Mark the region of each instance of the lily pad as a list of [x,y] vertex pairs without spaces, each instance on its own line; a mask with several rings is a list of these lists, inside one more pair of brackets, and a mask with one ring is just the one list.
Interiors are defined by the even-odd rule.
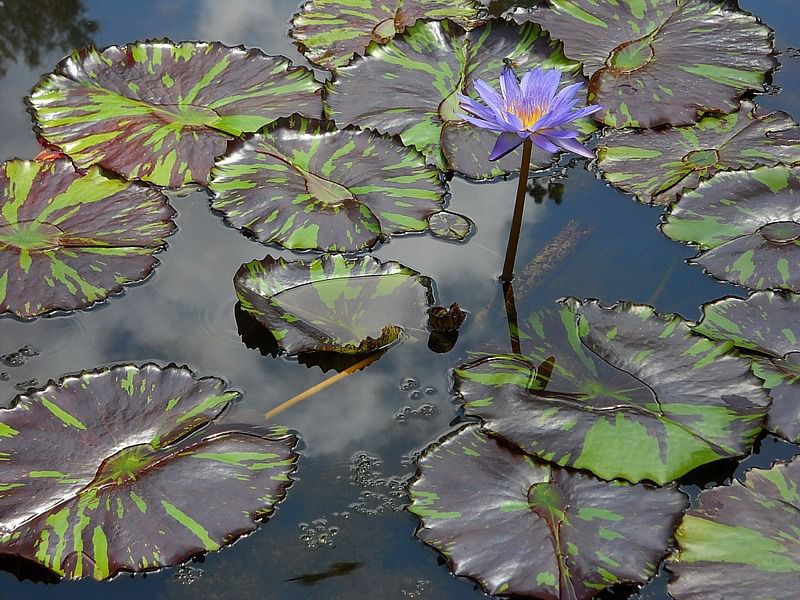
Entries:
[[471,220],[459,214],[446,211],[441,211],[428,217],[428,226],[432,234],[436,237],[447,240],[460,242],[466,239],[472,231],[473,224]]
[[585,74],[590,77],[589,102],[606,107],[594,117],[613,127],[654,127],[667,124],[676,126],[692,124],[704,112],[728,113],[737,109],[742,95],[750,91],[763,91],[768,74],[778,66],[774,53],[772,30],[748,13],[735,9],[731,3],[717,0],[660,0],[621,2],[598,2],[594,0],[551,0],[529,10],[514,13],[516,22],[535,21],[555,38],[563,41],[566,55],[583,63]]
[[661,231],[670,238],[698,245],[702,252],[690,262],[702,265],[713,277],[757,290],[776,288],[800,292],[800,177],[800,167],[775,166],[745,171],[720,173],[701,185],[694,191],[686,193],[666,218]]
[[110,47],[100,51],[92,47],[75,52],[64,60],[33,89],[29,100],[38,131],[44,140],[70,156],[78,167],[85,168],[97,164],[131,179],[139,179],[163,186],[176,187],[193,182],[205,185],[215,157],[224,153],[229,140],[246,132],[253,132],[278,118],[298,113],[317,118],[321,114],[320,87],[311,71],[303,67],[293,67],[287,58],[267,56],[257,50],[240,47],[231,48],[219,43],[157,41]]
[[668,588],[670,595],[677,600],[707,598],[769,598],[775,600],[792,600],[797,597],[797,583],[800,578],[800,545],[797,534],[800,527],[800,460],[796,459],[789,463],[778,463],[770,469],[750,469],[743,484],[735,480],[731,485],[704,491],[699,495],[699,505],[687,512],[676,534],[679,550],[668,567],[675,575]]
[[68,159],[43,161],[12,160],[0,164],[0,314],[11,313],[26,320],[52,311],[85,308],[123,290],[123,285],[145,279],[159,262],[152,254],[166,247],[164,239],[176,229],[172,219],[175,214],[164,195],[150,187],[104,176],[97,167],[91,168],[84,174],[78,173]]
[[483,12],[483,5],[473,0],[405,0],[384,1],[372,0],[312,0],[301,7],[300,12],[293,17],[290,36],[309,61],[323,68],[334,70],[345,65],[356,55],[362,55],[370,43],[383,44],[420,20],[436,20],[451,19],[466,27],[477,23]]
[[216,195],[211,207],[221,211],[233,226],[250,231],[261,243],[275,243],[290,249],[338,252],[353,252],[371,247],[380,240],[394,234],[425,231],[428,227],[427,217],[441,211],[446,189],[436,169],[428,166],[420,154],[395,140],[366,131],[336,129],[332,122],[292,118],[280,122],[234,147],[213,169],[209,187]]
[[760,166],[774,166],[780,164],[795,164],[800,162],[800,129],[790,116],[782,112],[768,113],[757,109],[753,103],[744,101],[740,110],[729,115],[705,116],[694,126],[655,131],[613,131],[602,140],[597,150],[598,164],[606,180],[624,191],[635,194],[640,201],[658,204],[668,204],[676,200],[684,189],[695,189],[699,183],[720,171],[750,169]]
[[[327,85],[326,114],[341,126],[349,124],[400,136],[405,144],[413,146],[426,155],[428,162],[444,170],[456,170],[465,176],[477,179],[497,176],[519,169],[520,150],[498,165],[487,160],[495,135],[472,126],[460,118],[459,93],[477,96],[472,83],[477,79],[495,82],[502,70],[506,58],[520,72],[539,65],[545,68],[556,68],[564,72],[564,85],[581,81],[580,64],[563,58],[561,43],[553,41],[536,25],[530,24],[520,27],[501,21],[494,21],[467,32],[449,21],[438,22],[420,22],[384,46],[372,45],[363,58],[337,70],[332,82]],[[536,169],[547,166],[554,157],[543,152],[533,155],[532,164]]]
[[255,521],[269,515],[284,496],[298,456],[292,452],[297,440],[282,429],[211,425],[225,407],[239,395],[218,378],[197,378],[190,370],[172,365],[165,368],[150,364],[142,367],[122,365],[68,377],[32,394],[17,397],[10,409],[0,410],[0,450],[4,458],[2,491],[0,498],[0,552],[35,561],[64,577],[105,579],[123,571],[139,572],[181,563],[194,554],[216,550],[256,528]]
[[764,385],[773,401],[767,419],[767,429],[796,443],[800,442],[800,350],[800,296],[793,294],[782,294],[769,291],[754,292],[748,299],[726,298],[703,306],[703,318],[693,329],[698,333],[717,340],[730,340],[738,347],[762,354],[752,354],[752,371],[764,381]]
[[770,403],[758,380],[750,373],[749,362],[731,350],[733,344],[713,341],[693,333],[681,316],[657,314],[651,307],[623,302],[607,309],[594,301],[583,303],[570,299],[562,310],[537,313],[520,325],[520,339],[525,355],[499,355],[483,357],[455,370],[455,388],[463,401],[466,414],[481,417],[487,429],[520,446],[525,451],[558,464],[586,469],[605,479],[622,478],[634,482],[649,480],[661,484],[675,479],[703,464],[748,453],[761,428]]
[[427,450],[419,461],[419,477],[409,488],[413,502],[408,510],[418,515],[422,523],[417,536],[443,553],[455,574],[475,578],[489,595],[544,598],[591,598],[605,588],[621,582],[644,583],[655,573],[657,564],[667,552],[673,530],[688,502],[685,496],[675,489],[601,481],[593,477],[544,463],[479,432],[476,425],[468,425]]
[[433,305],[432,283],[428,278],[396,262],[383,263],[370,256],[352,259],[335,254],[324,256],[309,262],[275,259],[270,256],[242,265],[233,281],[243,310],[251,314],[272,333],[281,349],[291,355],[303,352],[333,352],[357,354],[380,350],[397,341],[403,331],[414,330],[425,331],[428,308]]

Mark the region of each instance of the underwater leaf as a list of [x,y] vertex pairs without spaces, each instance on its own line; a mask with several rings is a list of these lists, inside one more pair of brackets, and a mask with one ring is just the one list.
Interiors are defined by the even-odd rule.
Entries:
[[684,495],[672,487],[663,488],[602,481],[585,474],[557,467],[531,457],[479,431],[477,425],[468,425],[425,451],[419,462],[419,475],[409,488],[413,503],[408,509],[422,520],[417,536],[443,553],[455,574],[475,578],[488,594],[554,599],[565,598],[581,599],[594,597],[598,591],[621,582],[643,583],[653,576],[662,557],[666,555],[674,527],[688,503]]
[[291,355],[303,352],[334,352],[353,354],[372,352],[384,348],[397,341],[404,330],[425,330],[427,308],[433,305],[432,283],[428,278],[409,268],[395,262],[382,263],[372,256],[350,259],[334,253],[309,261],[288,261],[270,256],[242,265],[233,281],[243,310],[253,316],[272,333],[281,349]]
[[9,409],[0,410],[0,451],[4,457],[0,504],[0,554],[16,555],[38,563],[69,579],[91,577],[102,580],[122,571],[143,571],[178,564],[199,553],[215,550],[256,528],[255,521],[269,515],[285,494],[298,456],[292,452],[297,440],[283,428],[215,425],[214,420],[239,393],[225,389],[225,382],[216,378],[198,378],[187,368],[122,365],[67,377],[31,394],[17,397]]
[[469,219],[459,214],[446,211],[441,211],[428,217],[428,226],[432,234],[436,237],[452,241],[462,241],[468,237],[472,230],[473,222]]
[[437,20],[450,19],[466,27],[473,25],[483,12],[481,4],[473,0],[312,0],[305,3],[293,18],[289,35],[309,61],[325,69],[334,69],[345,65],[357,54],[362,56],[369,43],[383,44],[419,20]]
[[216,42],[181,42],[159,41],[109,47],[101,51],[91,47],[75,52],[64,60],[34,88],[29,99],[38,132],[45,141],[70,156],[79,168],[100,165],[129,179],[139,179],[163,186],[176,187],[193,182],[205,185],[215,157],[224,153],[228,141],[246,132],[252,132],[277,119],[296,113],[318,118],[321,112],[320,85],[309,68],[292,66],[287,58],[266,56],[258,50],[228,47]]
[[583,303],[570,299],[561,310],[536,313],[519,327],[523,355],[495,355],[481,358],[455,369],[455,389],[463,401],[466,414],[480,417],[488,430],[520,446],[524,451],[560,465],[586,469],[605,479],[623,478],[633,482],[649,480],[660,484],[671,481],[702,464],[747,453],[761,430],[769,401],[759,382],[750,372],[750,360],[738,357],[729,343],[715,342],[692,332],[681,316],[656,313],[651,307],[623,302],[607,309],[595,301]]
[[175,214],[164,195],[150,187],[104,176],[97,167],[90,168],[85,174],[78,173],[68,159],[43,161],[12,160],[0,164],[0,314],[9,313],[27,319],[56,310],[69,310],[87,307],[123,290],[123,285],[145,279],[159,262],[152,254],[166,247],[164,239],[176,229],[172,219]]
[[393,234],[425,231],[428,227],[427,217],[442,210],[445,188],[436,169],[428,166],[419,153],[395,140],[366,131],[336,129],[332,122],[293,117],[279,122],[233,147],[213,168],[209,187],[216,195],[211,207],[221,211],[233,226],[249,231],[261,243],[275,243],[290,249],[338,252],[353,252],[368,248]]
[[757,290],[777,288],[800,292],[800,193],[800,167],[775,166],[745,171],[720,173],[699,185],[695,191],[687,192],[666,218],[661,231],[670,238],[699,246],[702,252],[690,262],[702,265],[708,273],[719,279]]
[[800,544],[797,533],[800,527],[800,460],[796,459],[788,463],[778,463],[770,469],[750,469],[743,484],[736,480],[730,485],[703,491],[699,497],[699,505],[687,512],[676,533],[679,548],[667,568],[674,573],[668,589],[670,595],[677,600],[724,598],[795,600],[798,592],[797,584],[800,579]]
[[[453,169],[468,177],[479,179],[500,175],[519,169],[519,155],[498,165],[488,160],[492,134],[483,134],[460,118],[459,93],[478,97],[472,85],[477,78],[495,85],[507,58],[520,74],[539,65],[564,71],[563,85],[582,81],[579,64],[564,58],[560,43],[553,41],[536,25],[516,26],[512,23],[494,21],[467,32],[449,21],[437,22],[420,22],[387,44],[371,46],[364,57],[337,71],[332,81],[327,85],[326,114],[340,126],[351,125],[399,135],[405,144],[413,146],[426,155],[428,162],[444,170]],[[536,154],[532,163],[535,168],[541,168],[553,161],[553,155]],[[450,127],[458,128],[451,134]]]
[[750,169],[759,166],[800,163],[800,128],[787,113],[758,111],[753,103],[744,101],[739,111],[726,115],[712,115],[702,118],[696,125],[655,131],[613,131],[602,139],[597,149],[598,165],[607,181],[626,192],[634,194],[640,201],[658,204],[667,204],[676,200],[684,188],[695,189],[699,183],[720,171]]
[[696,332],[716,340],[731,341],[738,347],[767,356],[751,355],[753,372],[764,381],[764,386],[769,392],[772,401],[765,428],[796,443],[800,441],[800,356],[800,296],[790,293],[776,293],[769,290],[752,293],[747,299],[729,297],[704,305],[702,320],[692,329]]
[[738,108],[740,97],[748,91],[762,91],[769,72],[777,67],[771,29],[748,13],[738,10],[725,0],[648,0],[601,2],[594,0],[551,0],[526,11],[518,11],[513,17],[519,22],[534,21],[563,43],[565,53],[569,58],[582,62],[589,81],[589,102],[606,107],[594,117],[612,127],[654,127],[666,124],[677,126],[690,124],[705,112],[732,112]]

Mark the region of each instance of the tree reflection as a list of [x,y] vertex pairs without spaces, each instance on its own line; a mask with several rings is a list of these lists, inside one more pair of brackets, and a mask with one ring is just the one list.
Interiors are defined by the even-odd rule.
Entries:
[[41,57],[56,49],[64,52],[91,44],[93,35],[98,29],[98,23],[85,18],[85,10],[82,0],[0,0],[0,77],[5,77],[8,63],[16,62],[22,58],[29,67],[39,67]]

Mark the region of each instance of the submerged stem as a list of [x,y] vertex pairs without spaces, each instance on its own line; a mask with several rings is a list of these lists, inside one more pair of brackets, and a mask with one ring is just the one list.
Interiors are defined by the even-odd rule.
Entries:
[[532,142],[530,138],[526,138],[523,144],[523,150],[519,176],[517,193],[512,221],[501,279],[504,283],[512,281],[513,277],[514,264],[520,235],[529,170],[532,147]]
[[291,407],[325,389],[340,380],[364,368],[382,356],[384,352],[375,352],[357,363],[309,388],[280,404],[266,413],[265,414],[265,419],[269,420],[278,414]]

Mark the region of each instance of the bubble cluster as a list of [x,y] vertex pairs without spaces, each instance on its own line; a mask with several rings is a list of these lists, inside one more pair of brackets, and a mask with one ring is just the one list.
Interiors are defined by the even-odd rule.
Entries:
[[418,379],[411,377],[405,377],[401,382],[399,388],[402,391],[409,391],[416,390],[420,387],[420,383]]
[[175,573],[175,577],[182,585],[190,585],[198,581],[203,576],[204,572],[201,568],[193,567],[184,564],[183,566],[179,567]]
[[15,384],[16,389],[20,391],[25,391],[31,388],[36,388],[40,386],[40,385],[37,379],[30,379],[28,380],[22,381]]
[[350,472],[350,482],[362,489],[357,500],[349,505],[352,510],[361,514],[372,515],[378,514],[388,511],[401,511],[407,504],[407,478],[403,476],[386,476],[378,469],[383,463],[381,458],[363,451],[355,454],[351,463]]
[[401,590],[402,596],[411,600],[420,600],[423,596],[424,591],[426,586],[430,584],[429,580],[420,579],[416,583],[415,589],[410,591],[405,589]]
[[415,466],[418,461],[423,454],[424,450],[416,450],[405,454],[402,456],[400,461],[402,466],[410,467]]
[[400,423],[406,423],[411,417],[418,417],[425,418],[434,416],[437,412],[436,406],[431,404],[423,404],[415,408],[408,406],[404,406],[394,414],[394,419]]
[[[338,526],[330,525],[327,518],[323,517],[312,520],[310,524],[306,522],[301,522],[298,526],[301,531],[300,540],[305,543],[308,550],[315,550],[326,547],[331,548],[335,548],[335,539],[340,530]],[[349,513],[333,513],[334,516],[338,516],[342,518],[349,518]]]
[[8,367],[20,367],[24,365],[27,358],[38,356],[39,352],[28,344],[16,351],[1,355],[0,356],[0,363],[1,363]]

